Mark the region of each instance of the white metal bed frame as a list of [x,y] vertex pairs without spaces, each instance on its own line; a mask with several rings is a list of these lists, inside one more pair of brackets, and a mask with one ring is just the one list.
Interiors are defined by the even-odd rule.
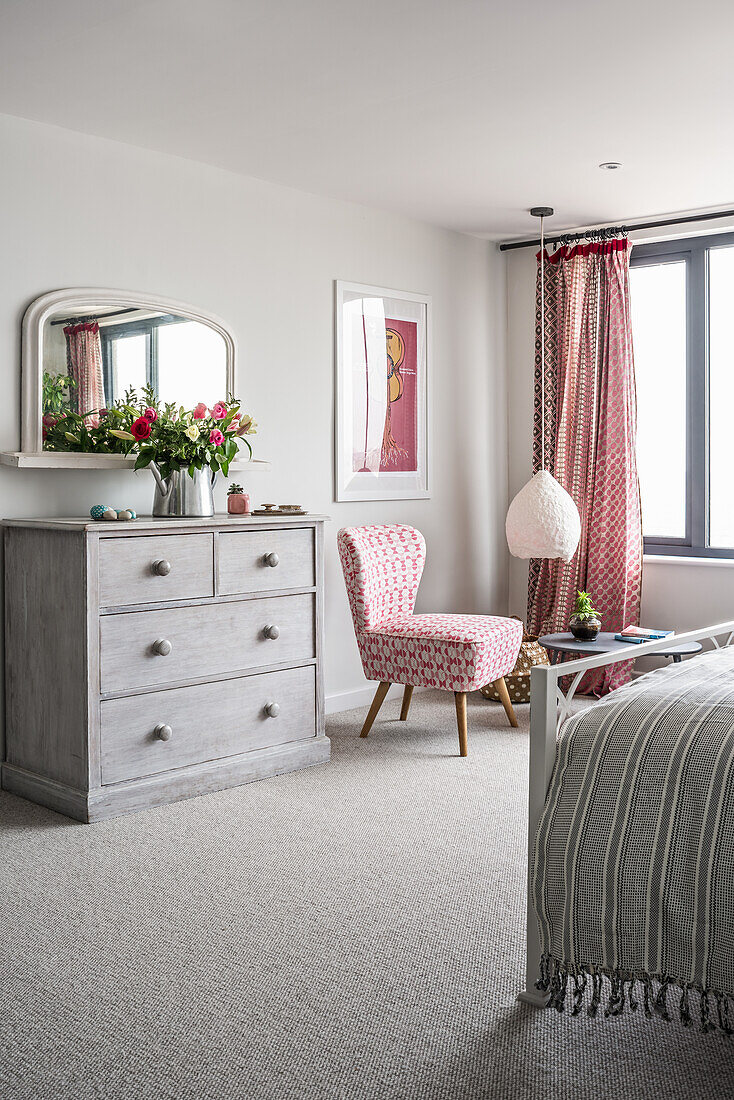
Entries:
[[[555,761],[558,732],[571,713],[571,703],[581,678],[587,670],[667,650],[673,645],[710,639],[714,648],[721,648],[719,636],[726,635],[725,647],[734,642],[734,620],[716,625],[666,637],[660,640],[639,644],[632,644],[624,649],[549,666],[535,666],[531,672],[531,700],[529,790],[526,987],[518,996],[518,1000],[536,1007],[544,1007],[548,996],[535,990],[535,982],[538,977],[541,952],[537,923],[532,903],[530,874],[534,840],[545,803]],[[559,679],[573,677],[565,696],[559,687]]]

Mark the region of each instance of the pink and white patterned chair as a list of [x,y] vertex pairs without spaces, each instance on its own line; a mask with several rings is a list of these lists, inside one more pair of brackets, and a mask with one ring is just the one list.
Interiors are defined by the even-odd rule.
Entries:
[[467,756],[466,694],[493,682],[512,727],[518,726],[503,677],[515,666],[522,638],[522,624],[516,619],[488,616],[433,614],[414,614],[415,601],[426,557],[425,542],[420,532],[406,524],[344,528],[338,532],[337,540],[359,650],[366,678],[381,681],[360,735],[366,738],[392,682],[405,685],[400,720],[407,720],[414,685],[454,691],[459,734],[460,756]]

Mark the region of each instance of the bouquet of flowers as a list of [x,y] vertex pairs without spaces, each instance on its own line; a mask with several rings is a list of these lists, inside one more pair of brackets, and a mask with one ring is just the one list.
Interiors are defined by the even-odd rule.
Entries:
[[160,404],[151,387],[144,387],[141,399],[134,389],[127,390],[124,398],[109,408],[81,414],[68,411],[44,415],[44,445],[46,449],[58,450],[137,453],[135,469],[144,468],[155,462],[163,479],[175,470],[187,469],[191,476],[206,465],[214,472],[228,473],[230,464],[238,453],[239,439],[243,442],[252,457],[252,448],[246,436],[256,433],[256,424],[250,415],[242,413],[239,400],[231,396],[209,408],[201,401],[192,411],[171,403]]
[[144,468],[155,462],[162,478],[167,478],[173,470],[187,469],[190,475],[207,465],[214,473],[221,471],[226,477],[231,463],[238,453],[238,440],[241,438],[252,457],[252,448],[245,436],[256,433],[256,426],[251,416],[241,413],[239,401],[233,397],[217,402],[209,409],[202,401],[191,411],[170,403],[161,406],[149,386],[143,392],[144,404],[126,430],[112,429],[111,434],[119,439],[134,442],[137,446],[136,469]]

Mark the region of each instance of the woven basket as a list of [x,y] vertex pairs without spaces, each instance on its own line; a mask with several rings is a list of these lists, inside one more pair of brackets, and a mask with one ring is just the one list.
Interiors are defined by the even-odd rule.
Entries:
[[[537,637],[524,631],[523,638],[516,663],[512,671],[504,677],[511,702],[516,703],[530,703],[530,674],[532,667],[540,665],[550,665],[547,650],[539,644]],[[488,684],[480,689],[485,698],[495,701],[500,701],[499,696],[492,684]]]

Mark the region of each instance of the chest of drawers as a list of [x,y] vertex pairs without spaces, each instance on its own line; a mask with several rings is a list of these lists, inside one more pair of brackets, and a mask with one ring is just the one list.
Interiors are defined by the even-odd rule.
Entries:
[[2,787],[82,821],[91,821],[233,786],[326,761],[330,745],[324,733],[322,667],[323,612],[322,517],[265,518],[220,516],[209,519],[99,523],[82,520],[12,520],[5,523],[6,745]]

